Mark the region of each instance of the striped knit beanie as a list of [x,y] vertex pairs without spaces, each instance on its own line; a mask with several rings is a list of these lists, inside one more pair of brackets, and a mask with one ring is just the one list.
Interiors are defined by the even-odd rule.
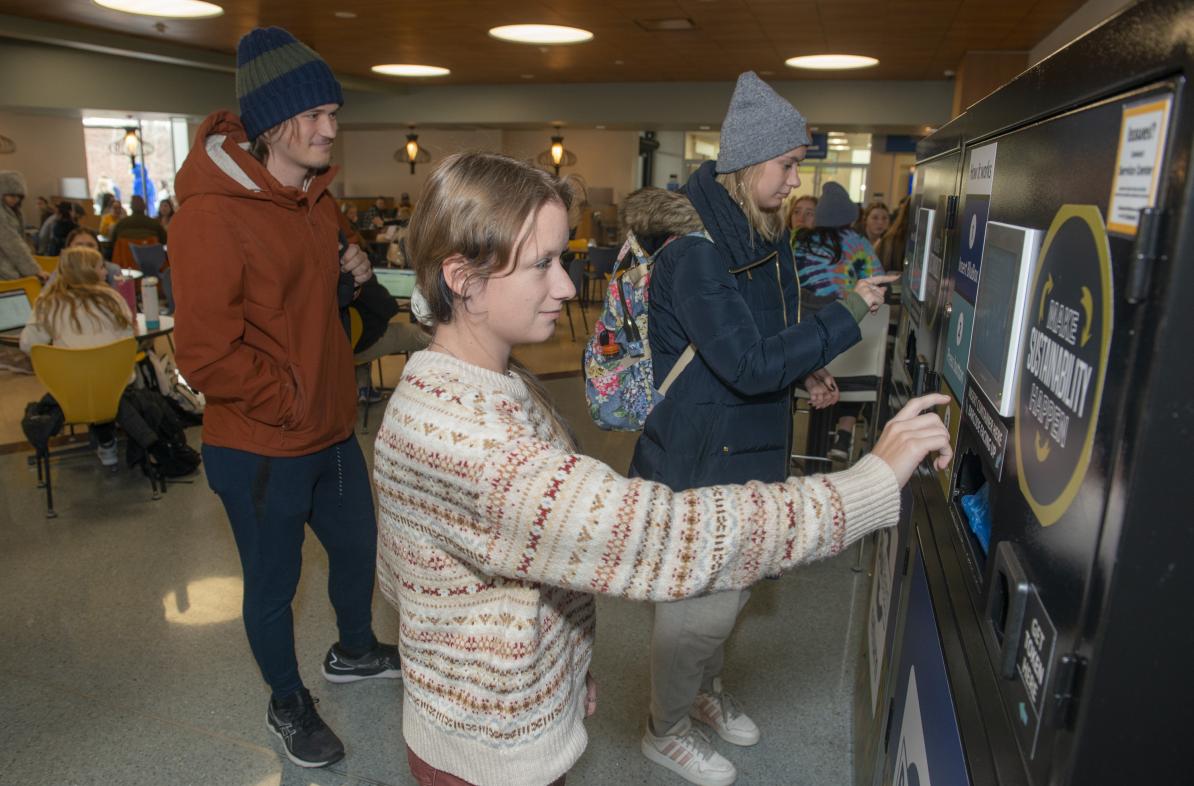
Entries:
[[326,62],[313,50],[300,42],[286,30],[276,27],[254,29],[240,39],[237,52],[236,88],[241,116],[248,138],[253,141],[262,133],[309,109],[326,104],[343,105],[342,89]]

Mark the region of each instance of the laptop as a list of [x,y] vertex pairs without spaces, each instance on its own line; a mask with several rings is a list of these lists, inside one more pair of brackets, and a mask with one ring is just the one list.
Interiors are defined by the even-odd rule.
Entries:
[[395,298],[410,299],[415,285],[415,274],[413,270],[374,268],[379,283]]
[[24,328],[31,313],[31,305],[25,290],[19,290],[0,293],[0,331],[6,331]]

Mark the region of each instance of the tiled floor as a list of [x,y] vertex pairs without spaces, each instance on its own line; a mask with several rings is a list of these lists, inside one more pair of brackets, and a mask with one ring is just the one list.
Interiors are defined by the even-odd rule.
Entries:
[[[295,603],[297,639],[303,675],[321,702],[320,711],[349,747],[347,759],[327,770],[305,771],[285,762],[264,723],[267,692],[252,663],[239,618],[241,580],[235,548],[223,511],[201,475],[192,483],[172,485],[163,499],[152,502],[148,482],[131,472],[106,473],[90,455],[61,463],[56,476],[58,519],[44,519],[43,497],[22,452],[0,455],[0,619],[5,621],[0,654],[0,785],[148,784],[411,784],[400,731],[401,684],[393,682],[330,686],[319,675],[319,662],[335,631],[326,595],[327,559],[314,537],[306,540],[304,572]],[[850,784],[850,707],[866,575],[852,572],[853,552],[758,586],[728,650],[725,680],[763,729],[763,740],[750,750],[716,743],[740,768],[739,784],[833,786]],[[637,752],[647,699],[646,655],[651,615],[649,605],[601,599],[594,671],[601,685],[598,714],[589,721],[590,747],[567,779],[571,786],[683,783],[647,761]],[[634,436],[597,431],[588,421],[578,377],[553,378],[546,385],[579,432],[583,448],[620,469],[626,468]],[[566,322],[554,343],[519,354],[541,373],[577,369],[582,343],[569,341]],[[375,628],[382,639],[396,639],[396,613],[378,598],[375,602]],[[5,378],[0,381],[4,421],[20,397]],[[387,361],[386,382],[397,381],[397,360]],[[371,456],[371,433],[358,435],[367,456]],[[374,425],[383,407],[373,407]]]

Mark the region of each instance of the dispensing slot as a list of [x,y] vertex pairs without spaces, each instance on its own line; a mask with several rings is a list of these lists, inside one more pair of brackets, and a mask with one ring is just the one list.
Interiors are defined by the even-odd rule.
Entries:
[[999,643],[998,662],[997,666],[1002,677],[1009,680],[1015,679],[1018,648],[1025,622],[1027,605],[1032,588],[1011,543],[1003,540],[996,546],[986,604],[986,613]]
[[972,547],[976,560],[981,565],[985,565],[987,555],[989,550],[992,527],[992,519],[990,509],[990,494],[992,485],[980,457],[971,449],[964,447],[956,461],[957,468],[953,498],[970,532],[972,546],[977,545],[977,549]]

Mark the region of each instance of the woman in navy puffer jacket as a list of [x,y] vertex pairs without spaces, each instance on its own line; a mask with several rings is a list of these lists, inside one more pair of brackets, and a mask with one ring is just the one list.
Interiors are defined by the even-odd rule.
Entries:
[[[656,257],[650,287],[649,337],[656,386],[660,385],[689,345],[696,354],[650,414],[635,449],[630,474],[665,483],[676,491],[718,483],[783,480],[789,474],[792,386],[801,381],[824,406],[834,400],[832,379],[821,370],[831,359],[860,339],[859,321],[883,300],[882,279],[863,280],[849,297],[801,320],[796,271],[779,208],[791,189],[799,185],[797,170],[810,142],[803,116],[752,72],[740,75],[722,130],[719,160],[704,163],[679,193],[647,188],[626,198],[621,220]],[[720,685],[724,645],[750,592],[726,592],[656,606],[651,657],[652,695],[648,727],[642,741],[643,755],[696,784],[726,786],[735,780],[736,768],[691,727],[690,716],[705,722],[724,739],[739,746],[757,743],[759,730]]]

